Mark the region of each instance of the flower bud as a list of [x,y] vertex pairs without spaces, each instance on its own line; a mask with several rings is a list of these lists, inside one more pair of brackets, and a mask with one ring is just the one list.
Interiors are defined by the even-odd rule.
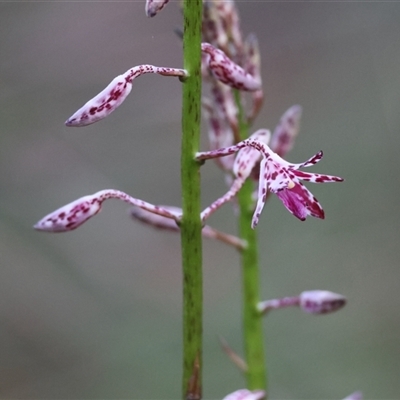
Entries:
[[265,398],[266,393],[262,390],[258,390],[250,391],[247,389],[240,389],[230,394],[223,398],[223,400],[261,400]]
[[154,17],[158,12],[162,10],[169,1],[170,0],[146,0],[145,11],[146,15],[149,17]]
[[261,88],[261,81],[248,73],[241,67],[232,61],[223,51],[216,48],[208,43],[202,43],[201,50],[209,55],[208,62],[208,67],[216,79],[236,89],[247,91],[254,91]]
[[85,196],[66,205],[48,215],[35,224],[34,228],[38,230],[50,232],[64,232],[74,230],[99,212],[104,201],[110,199],[119,199],[129,204],[140,208],[154,214],[177,221],[181,218],[181,213],[179,213],[172,208],[168,209],[155,205],[151,204],[140,199],[134,198],[127,194],[121,191],[113,189],[107,189],[98,192],[92,195]]
[[153,73],[165,76],[176,76],[182,78],[187,77],[187,71],[182,69],[159,67],[151,65],[139,65],[114,78],[108,86],[97,95],[86,103],[65,122],[65,125],[71,127],[80,127],[92,124],[106,117],[110,114],[122,104],[131,91],[132,87],[132,81],[137,77],[149,73]]
[[281,157],[284,157],[292,148],[294,144],[294,141],[299,132],[301,115],[302,115],[302,107],[298,105],[294,105],[287,110],[282,116],[279,122],[274,131],[272,136],[270,145],[271,149]]
[[346,298],[344,296],[329,291],[317,290],[311,291],[305,291],[300,294],[300,307],[304,312],[316,315],[318,315],[335,312],[345,306],[346,302]]
[[46,216],[34,225],[34,229],[47,232],[54,232],[54,233],[71,231],[77,228],[100,211],[102,203],[96,195],[89,195],[78,199],[62,207]]

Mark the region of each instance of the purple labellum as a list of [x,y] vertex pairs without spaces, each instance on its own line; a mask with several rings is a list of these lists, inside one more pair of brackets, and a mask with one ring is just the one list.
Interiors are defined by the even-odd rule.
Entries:
[[169,1],[170,0],[146,0],[145,11],[146,15],[149,17],[154,17],[158,12],[162,10]]
[[216,48],[208,43],[202,43],[201,47],[203,52],[209,55],[208,62],[208,66],[215,78],[233,88],[246,91],[253,91],[261,89],[261,81],[248,73],[241,67],[232,61],[223,51]]
[[106,117],[122,104],[132,89],[132,81],[137,77],[149,73],[153,73],[165,76],[173,76],[183,78],[187,76],[186,70],[173,68],[158,67],[151,65],[140,65],[128,70],[123,74],[114,78],[110,84],[106,88],[93,98],[86,103],[65,122],[65,125],[71,127],[80,127],[92,124]]

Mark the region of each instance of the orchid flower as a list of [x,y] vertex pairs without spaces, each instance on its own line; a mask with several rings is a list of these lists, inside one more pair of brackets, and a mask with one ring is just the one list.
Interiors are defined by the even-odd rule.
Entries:
[[106,117],[119,107],[129,94],[132,88],[132,81],[137,77],[149,73],[153,73],[165,76],[173,76],[183,78],[187,77],[187,71],[182,69],[159,67],[151,65],[140,65],[130,69],[123,74],[116,77],[111,82],[106,88],[93,98],[86,103],[67,120],[64,124],[70,127],[80,127],[92,124]]
[[208,43],[201,43],[201,50],[209,56],[207,60],[209,69],[216,79],[236,89],[247,91],[255,91],[261,89],[261,81],[247,72],[241,67],[230,59],[222,50],[216,48]]
[[[209,206],[201,213],[201,218],[203,222],[214,212],[224,204],[234,198],[242,187],[245,181],[250,175],[253,169],[262,157],[259,151],[251,147],[245,147],[239,150],[234,161],[232,170],[236,178],[228,191]],[[270,138],[270,132],[264,129],[260,129],[250,136],[250,140],[257,140],[266,144],[267,144]]]
[[100,212],[103,202],[108,199],[119,199],[129,204],[150,212],[179,222],[181,214],[172,209],[171,210],[158,206],[153,205],[142,200],[134,198],[125,193],[118,190],[110,189],[106,189],[98,192],[92,195],[85,196],[74,201],[66,205],[47,215],[34,225],[34,228],[40,231],[51,232],[66,232],[76,229],[96,214]]
[[162,10],[169,1],[170,0],[146,0],[145,11],[146,15],[149,17],[154,17],[158,12]]
[[[256,150],[261,153],[262,157],[260,168],[258,194],[256,209],[253,215],[252,224],[253,229],[258,223],[260,215],[266,201],[268,191],[275,193],[289,211],[295,216],[301,220],[305,220],[308,215],[323,219],[324,217],[324,212],[318,201],[300,181],[303,180],[315,183],[340,182],[344,180],[340,177],[300,171],[299,168],[308,167],[315,164],[321,160],[324,154],[321,151],[302,163],[295,164],[287,162],[274,152],[263,142],[250,137],[233,146],[213,151],[205,152],[200,152],[196,154],[196,160],[202,160],[229,155],[248,147]],[[245,171],[244,178],[249,172],[251,163],[256,163],[255,156],[251,155],[249,164],[240,171]]]

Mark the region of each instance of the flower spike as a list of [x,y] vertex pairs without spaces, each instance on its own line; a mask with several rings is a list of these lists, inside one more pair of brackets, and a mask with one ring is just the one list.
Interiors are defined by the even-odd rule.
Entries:
[[162,10],[169,1],[170,0],[146,0],[145,11],[146,15],[149,17],[154,17],[158,12]]
[[123,192],[112,189],[106,189],[98,192],[92,195],[85,196],[74,201],[66,205],[47,215],[34,225],[35,229],[40,231],[57,233],[70,231],[77,228],[95,215],[101,211],[102,204],[105,200],[113,198],[121,200],[130,204],[141,208],[155,214],[178,221],[180,215],[173,210],[169,210],[162,207],[156,206],[139,199],[134,198]]
[[119,107],[129,94],[132,88],[132,81],[137,77],[149,73],[153,73],[165,76],[173,76],[183,78],[187,77],[187,71],[182,69],[172,68],[158,67],[151,65],[140,65],[130,69],[123,74],[116,77],[111,82],[106,88],[93,98],[86,103],[65,122],[65,125],[71,127],[80,127],[92,124],[106,117]]
[[201,48],[203,52],[209,55],[208,62],[208,67],[216,79],[236,89],[247,91],[253,91],[261,89],[261,81],[251,75],[238,65],[231,60],[223,51],[216,48],[208,43],[202,43]]

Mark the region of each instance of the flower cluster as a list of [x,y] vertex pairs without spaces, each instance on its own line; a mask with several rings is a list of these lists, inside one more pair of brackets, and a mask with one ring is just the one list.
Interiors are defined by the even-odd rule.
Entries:
[[[202,30],[204,41],[201,45],[202,59],[202,74],[209,90],[202,102],[208,124],[209,151],[197,152],[194,159],[200,163],[212,158],[224,172],[229,187],[225,194],[215,200],[201,212],[202,235],[231,245],[241,251],[246,249],[248,244],[245,240],[219,231],[205,224],[206,220],[223,205],[235,198],[247,180],[257,182],[251,227],[255,229],[270,193],[275,194],[291,214],[303,221],[309,216],[323,219],[325,215],[322,206],[302,182],[320,183],[343,182],[342,177],[302,171],[316,164],[323,158],[322,150],[302,163],[290,163],[283,158],[292,148],[299,131],[302,108],[298,105],[291,106],[283,115],[272,133],[267,129],[259,129],[246,138],[241,138],[239,121],[250,126],[260,111],[264,96],[262,86],[260,58],[257,37],[252,34],[244,38],[241,32],[237,10],[232,0],[221,1],[211,0],[205,2]],[[182,221],[182,209],[178,207],[154,205],[115,189],[107,189],[80,198],[47,215],[34,225],[35,229],[47,232],[65,232],[74,230],[100,212],[104,201],[110,199],[119,199],[131,205],[130,215],[133,219],[160,229],[179,232]],[[144,64],[129,69],[112,80],[106,88],[86,103],[64,123],[70,127],[83,127],[102,120],[118,108],[131,92],[133,79],[148,73],[177,77],[183,82],[188,76],[188,71],[178,68],[160,67]],[[265,301],[253,306],[252,312],[258,317],[273,309],[296,306],[305,312],[317,315],[334,312],[347,304],[343,296],[327,291],[316,290],[303,292],[298,296]],[[263,390],[240,389],[226,396],[223,400],[262,400],[267,395]],[[146,16],[153,17],[167,4],[169,0],[146,0]],[[230,350],[230,358],[244,370],[247,364]],[[358,398],[358,392],[348,398]]]

